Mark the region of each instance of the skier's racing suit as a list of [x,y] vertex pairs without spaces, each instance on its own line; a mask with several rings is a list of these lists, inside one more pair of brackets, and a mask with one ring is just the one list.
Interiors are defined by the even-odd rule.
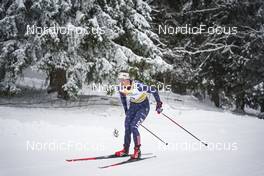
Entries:
[[[125,121],[125,129],[124,144],[124,148],[129,149],[129,148],[131,141],[131,133],[133,134],[133,138],[135,146],[141,146],[140,135],[138,128],[140,125],[146,118],[148,114],[150,109],[148,97],[147,93],[151,93],[154,97],[157,103],[158,105],[158,103],[162,104],[160,100],[160,98],[157,89],[151,86],[148,86],[136,80],[131,80],[131,86],[128,88],[120,87],[119,90],[121,101],[123,105],[125,112],[126,116]],[[129,99],[129,106],[128,108],[127,101],[127,96]]]

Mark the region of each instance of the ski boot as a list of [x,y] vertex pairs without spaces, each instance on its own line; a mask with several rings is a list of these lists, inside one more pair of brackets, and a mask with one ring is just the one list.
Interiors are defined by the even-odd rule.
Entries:
[[115,152],[115,156],[120,157],[124,156],[128,156],[129,154],[129,148],[128,148],[124,146],[124,148],[122,150]]
[[131,159],[140,159],[141,155],[140,144],[139,146],[135,146],[134,148],[134,152],[131,156]]

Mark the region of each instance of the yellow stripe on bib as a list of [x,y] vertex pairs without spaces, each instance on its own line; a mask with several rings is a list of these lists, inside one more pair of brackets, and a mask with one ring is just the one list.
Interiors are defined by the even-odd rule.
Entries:
[[142,94],[139,98],[135,99],[131,99],[130,101],[134,103],[140,103],[144,101],[147,97],[147,94],[146,93],[142,93]]

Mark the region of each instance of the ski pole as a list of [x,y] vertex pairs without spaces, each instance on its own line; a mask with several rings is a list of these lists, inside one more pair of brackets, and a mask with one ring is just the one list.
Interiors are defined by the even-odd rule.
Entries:
[[154,136],[159,140],[166,145],[168,145],[168,143],[163,141],[161,138],[156,135],[151,131],[143,125],[141,124],[142,127]]
[[166,115],[167,114],[162,113],[161,114],[171,121],[178,126],[188,133],[192,136],[197,140],[203,144],[203,145],[208,146],[208,144],[202,141],[194,135],[179,124],[175,121]]

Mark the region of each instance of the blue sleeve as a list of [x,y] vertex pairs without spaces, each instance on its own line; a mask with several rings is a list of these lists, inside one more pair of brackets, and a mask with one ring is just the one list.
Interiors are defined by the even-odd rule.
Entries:
[[152,94],[154,97],[155,98],[156,102],[160,102],[161,101],[160,98],[158,91],[155,87],[148,86],[149,88],[147,91],[147,92]]
[[142,83],[138,82],[137,83],[137,87],[139,91],[146,91],[147,93],[151,93],[154,97],[156,101],[156,102],[160,102],[161,101],[160,98],[158,91],[155,87],[146,85]]
[[122,104],[124,108],[124,109],[126,113],[128,109],[127,106],[127,100],[125,95],[124,94],[120,92],[120,96]]

